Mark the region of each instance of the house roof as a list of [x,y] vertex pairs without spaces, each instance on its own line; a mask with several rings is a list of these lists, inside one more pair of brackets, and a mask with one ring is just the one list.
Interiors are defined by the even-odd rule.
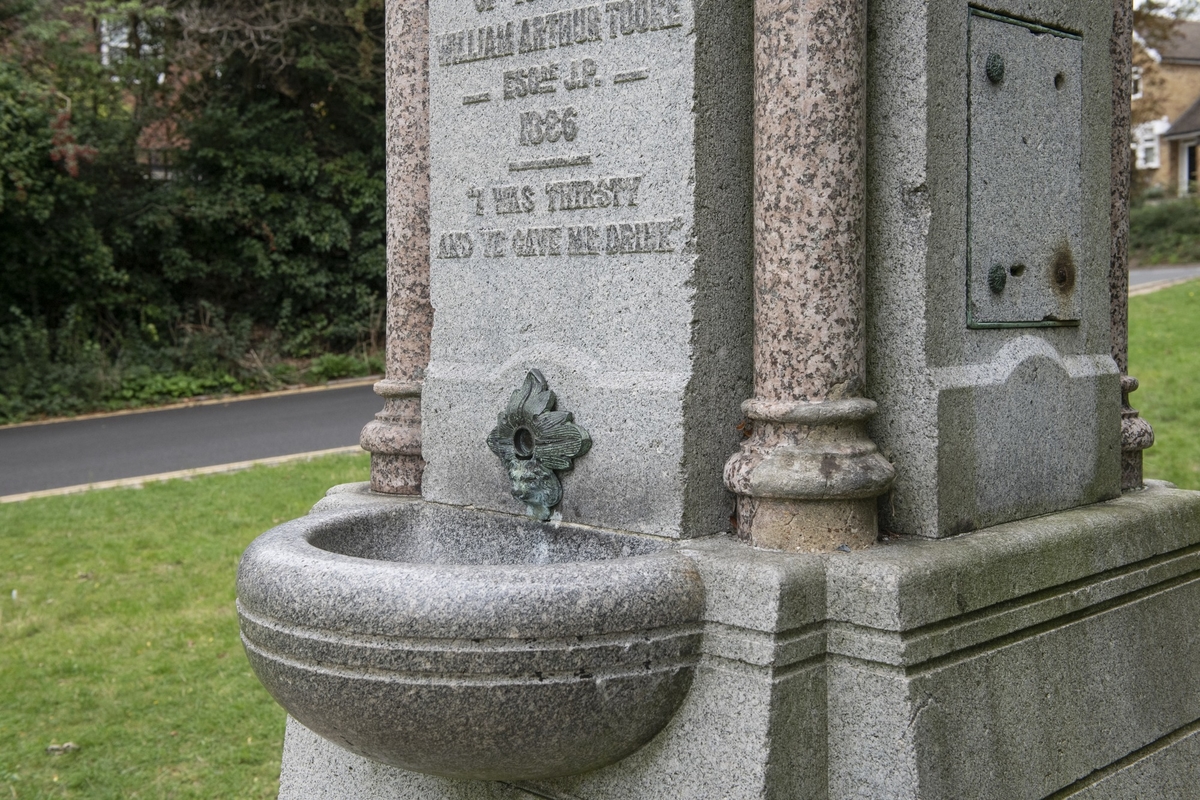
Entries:
[[1200,65],[1200,21],[1178,21],[1174,27],[1172,34],[1168,40],[1159,44],[1156,48],[1164,63],[1187,64]]
[[1200,133],[1200,99],[1198,99],[1176,119],[1168,130],[1163,134],[1163,138],[1168,139],[1182,138]]

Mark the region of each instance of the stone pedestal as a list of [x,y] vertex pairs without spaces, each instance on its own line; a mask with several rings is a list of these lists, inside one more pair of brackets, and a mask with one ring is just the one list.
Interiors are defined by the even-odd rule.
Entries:
[[1200,494],[1154,485],[1109,502],[999,526],[945,541],[901,540],[859,552],[791,555],[749,548],[729,536],[707,537],[681,545],[698,569],[706,591],[702,655],[690,693],[673,721],[650,744],[620,763],[588,774],[533,784],[456,781],[389,768],[357,757],[289,721],[280,797],[289,800],[384,798],[391,800],[659,800],[729,800],[817,798],[997,798],[1191,798],[1200,776]]
[[821,552],[838,548],[861,549],[875,544],[877,536],[876,499],[891,483],[895,472],[866,434],[866,424],[877,408],[873,401],[857,398],[813,403],[748,401],[742,406],[754,429],[740,450],[726,465],[726,485],[738,495],[738,535],[756,547],[795,552]]
[[[959,0],[723,3],[629,0],[592,4],[432,0],[428,39],[397,30],[411,67],[429,43],[429,201],[415,166],[412,199],[389,216],[405,267],[395,287],[384,411],[363,436],[376,445],[374,487],[412,492],[419,458],[423,500],[382,499],[363,486],[333,494],[289,539],[311,585],[331,585],[326,562],[339,563],[340,592],[298,591],[287,620],[270,621],[270,601],[286,594],[248,567],[245,622],[265,640],[291,623],[290,649],[275,661],[335,691],[318,699],[336,710],[395,696],[365,738],[429,741],[435,718],[446,740],[501,752],[490,772],[431,768],[397,747],[388,768],[350,753],[349,727],[289,705],[329,740],[289,721],[280,797],[406,800],[661,800],[1194,798],[1200,777],[1200,494],[1157,483],[1122,495],[1122,458],[1150,435],[1126,403],[1135,382],[1125,375],[1120,196],[1112,139],[1118,28],[1112,0],[1001,0],[985,9]],[[490,701],[561,682],[604,707],[623,679],[670,670],[691,688],[632,755],[536,772],[514,770],[510,739],[438,700],[390,714],[432,684],[488,688]],[[624,612],[650,621],[681,606],[648,592],[605,593],[613,571],[564,541],[624,541],[611,555],[652,583],[634,553],[665,552],[691,585],[686,665],[652,654],[630,660]],[[571,635],[513,626],[461,633],[476,588],[538,588],[526,617],[598,623]],[[451,536],[397,510],[404,502],[456,523]],[[593,576],[592,592],[546,568],[558,558]],[[419,126],[388,144],[417,159],[423,143]],[[523,701],[492,718],[517,726],[538,707]],[[334,527],[369,544],[330,553]],[[331,666],[329,641],[369,656]],[[460,537],[478,529],[495,548],[481,552]],[[405,615],[375,612],[403,594]],[[439,582],[437,597],[412,589],[421,579]],[[437,313],[430,339],[421,334],[429,303]],[[475,610],[491,616],[507,604],[480,600]],[[531,475],[551,487],[525,500]],[[568,652],[570,670],[540,654]],[[536,547],[510,547],[519,528]],[[419,275],[429,260],[428,305]],[[594,727],[623,728],[601,713]],[[648,621],[645,644],[663,631]]]
[[371,481],[373,489],[381,493],[411,495],[419,493],[424,463],[421,453],[420,400],[421,385],[385,379],[376,383],[373,390],[385,400],[385,407],[360,433],[360,445],[371,454]]

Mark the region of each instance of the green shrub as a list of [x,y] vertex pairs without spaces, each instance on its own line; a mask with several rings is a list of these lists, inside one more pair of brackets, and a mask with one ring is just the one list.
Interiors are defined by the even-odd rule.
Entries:
[[353,377],[362,377],[372,374],[371,364],[352,355],[327,354],[321,356],[314,360],[307,373],[314,382],[318,382]]
[[1141,265],[1189,263],[1200,262],[1200,200],[1190,197],[1154,203],[1146,203],[1132,209],[1130,215],[1130,254],[1133,261]]

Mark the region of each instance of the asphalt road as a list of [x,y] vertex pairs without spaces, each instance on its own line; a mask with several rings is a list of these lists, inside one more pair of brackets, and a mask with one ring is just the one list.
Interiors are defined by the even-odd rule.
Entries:
[[1164,267],[1150,267],[1130,269],[1129,283],[1132,288],[1144,284],[1163,280],[1192,277],[1200,277],[1200,265],[1184,265]]
[[384,404],[369,386],[358,386],[186,407],[0,429],[0,497],[28,492],[356,445],[362,428]]

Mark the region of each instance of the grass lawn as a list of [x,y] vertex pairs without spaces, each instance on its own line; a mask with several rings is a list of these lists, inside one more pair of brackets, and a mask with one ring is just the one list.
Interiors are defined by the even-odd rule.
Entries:
[[1200,281],[1193,281],[1153,293],[1129,298],[1129,372],[1140,380],[1140,388],[1131,397],[1131,403],[1151,425],[1155,432],[1156,444],[1144,453],[1145,477],[1170,481],[1182,488],[1200,490]]
[[[247,543],[274,524],[302,515],[331,485],[368,479],[369,461],[367,454],[331,457],[231,474],[0,505],[0,798],[261,798],[276,797],[285,715],[254,678],[240,643],[234,606],[236,565]],[[74,742],[80,749],[59,755],[47,754],[48,746]]]

